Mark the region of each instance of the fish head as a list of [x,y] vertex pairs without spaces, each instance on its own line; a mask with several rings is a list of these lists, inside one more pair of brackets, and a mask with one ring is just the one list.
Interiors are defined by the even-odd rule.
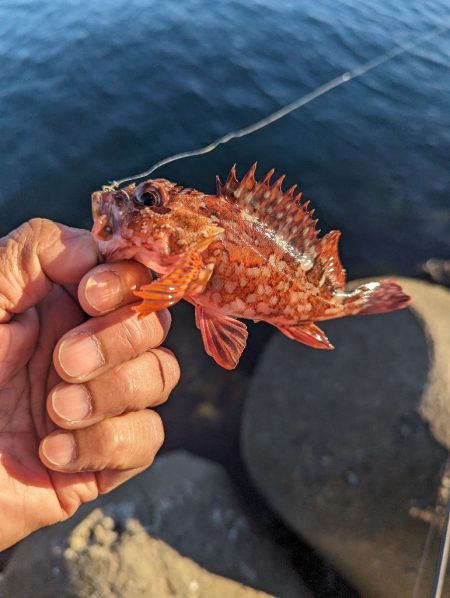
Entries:
[[185,189],[165,179],[153,179],[118,190],[109,189],[93,192],[92,197],[92,210],[94,223],[92,233],[98,244],[100,254],[105,261],[117,261],[125,259],[134,259],[161,273],[172,266],[180,257],[193,251],[203,250],[214,240],[221,236],[223,230],[211,222],[208,217],[201,214],[199,209],[200,197],[204,195],[194,190]]

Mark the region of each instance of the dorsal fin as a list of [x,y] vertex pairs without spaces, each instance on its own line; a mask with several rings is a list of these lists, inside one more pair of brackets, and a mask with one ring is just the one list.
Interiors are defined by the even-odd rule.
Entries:
[[223,185],[217,176],[217,194],[234,204],[247,213],[254,216],[286,241],[301,252],[305,252],[309,248],[316,246],[319,242],[318,237],[319,232],[316,228],[317,220],[313,219],[314,210],[308,210],[309,201],[300,204],[301,192],[294,195],[296,184],[287,191],[283,193],[282,186],[284,175],[280,176],[272,186],[270,182],[274,173],[273,168],[259,181],[255,179],[255,174],[257,163],[254,163],[244,177],[239,181],[236,175],[236,166],[233,166],[227,179]]
[[339,256],[338,249],[338,244],[341,234],[337,229],[326,234],[319,242],[319,253],[322,264],[328,279],[333,284],[340,290],[344,289],[345,285],[346,275],[345,270],[342,266]]

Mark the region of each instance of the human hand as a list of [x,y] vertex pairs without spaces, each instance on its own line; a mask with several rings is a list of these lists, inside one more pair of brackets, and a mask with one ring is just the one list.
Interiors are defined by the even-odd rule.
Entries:
[[171,352],[160,347],[170,327],[170,314],[164,311],[138,319],[129,304],[135,300],[130,288],[138,288],[149,281],[148,270],[136,262],[97,265],[97,247],[89,232],[59,225],[47,220],[36,219],[27,223],[0,241],[0,551],[39,528],[68,518],[83,504],[112,489],[149,466],[162,443],[164,434],[160,417],[156,412],[145,408],[163,403],[179,379],[178,363]]

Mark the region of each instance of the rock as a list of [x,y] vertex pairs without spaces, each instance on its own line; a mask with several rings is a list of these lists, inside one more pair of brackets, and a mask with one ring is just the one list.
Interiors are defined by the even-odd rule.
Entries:
[[11,596],[53,598],[54,596],[87,598],[97,596],[102,598],[125,597],[148,597],[163,598],[176,596],[209,597],[235,596],[239,598],[262,598],[269,595],[207,572],[191,560],[181,556],[165,543],[150,536],[136,519],[127,519],[124,529],[115,532],[115,522],[100,509],[94,509],[67,537],[68,548],[63,549],[57,534],[39,534],[33,545],[33,552],[19,550],[22,559],[14,558],[9,566],[5,577],[4,596]]
[[15,557],[8,567],[3,595],[7,597],[71,598],[162,597],[221,598],[225,596],[240,598],[262,598],[270,595],[244,586],[238,583],[210,573],[189,559],[182,556],[162,541],[152,538],[137,520],[129,518],[120,532],[115,530],[115,521],[100,509],[94,509],[67,537],[67,548],[62,548],[61,537],[51,531],[33,538],[32,552],[30,544],[25,551],[19,549],[21,559]]
[[422,264],[422,270],[430,276],[432,280],[439,283],[443,285],[450,286],[450,259],[446,259],[430,258],[426,262]]
[[257,527],[245,512],[222,468],[210,462],[183,452],[178,452],[159,457],[149,471],[91,505],[84,506],[75,519],[40,531],[21,543],[7,566],[0,595],[43,598],[48,597],[151,597],[245,598],[268,596],[263,590],[281,597],[305,597],[310,595],[282,553]]
[[[245,406],[242,429],[242,453],[251,475],[266,499],[285,522],[329,560],[363,596],[399,597],[412,595],[427,534],[430,515],[435,503],[441,475],[448,453],[439,443],[450,448],[450,294],[449,290],[424,282],[403,278],[402,283],[413,299],[411,309],[384,315],[329,321],[323,326],[336,348],[333,352],[314,351],[277,334],[270,342],[257,368]],[[429,596],[436,558],[436,547],[434,543],[425,565],[422,583],[416,597]]]

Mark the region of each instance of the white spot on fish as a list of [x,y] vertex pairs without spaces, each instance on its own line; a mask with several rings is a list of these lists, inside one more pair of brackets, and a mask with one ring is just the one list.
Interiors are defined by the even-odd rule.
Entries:
[[272,311],[268,304],[262,301],[257,304],[257,312],[260,313],[267,315],[269,315],[271,312]]
[[260,273],[260,268],[258,267],[251,267],[247,269],[247,275],[253,278],[259,277]]
[[275,295],[274,295],[269,299],[269,303],[272,307],[275,306],[278,302],[278,297]]
[[232,281],[226,281],[225,284],[225,289],[227,293],[232,294],[236,288],[237,284],[236,282]]
[[228,309],[234,313],[239,313],[244,311],[246,306],[244,302],[238,297],[236,297],[227,307],[228,307]]

